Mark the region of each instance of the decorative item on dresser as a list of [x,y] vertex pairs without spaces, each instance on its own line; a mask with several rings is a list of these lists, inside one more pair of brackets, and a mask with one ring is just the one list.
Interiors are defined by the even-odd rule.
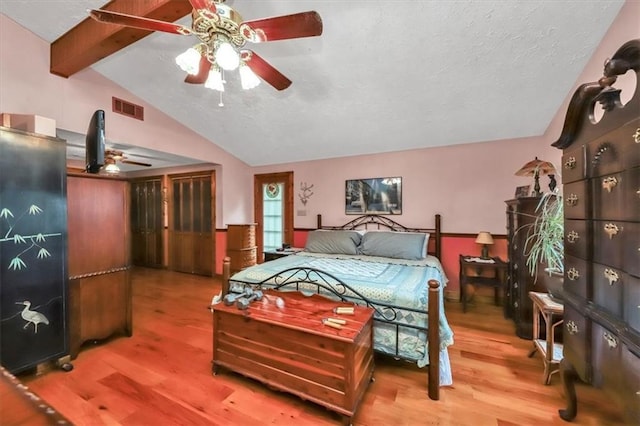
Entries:
[[553,192],[552,186],[555,187],[555,168],[551,162],[540,160],[535,156],[535,159],[528,162],[515,173],[516,176],[534,176],[534,190],[532,196],[539,196],[543,194],[540,191],[539,177],[542,175],[550,175],[550,188]]
[[257,223],[249,223],[247,224],[231,224],[227,225],[227,255],[230,259],[231,263],[231,273],[237,272],[248,267],[256,264],[257,260],[256,231]]
[[[640,424],[640,83],[640,38],[622,45],[611,59],[605,62],[604,75],[598,82],[582,84],[575,92],[570,102],[561,136],[553,145],[564,151],[562,159],[565,208],[565,276],[563,288],[565,337],[564,342],[564,357],[560,365],[561,375],[568,400],[567,408],[559,411],[562,419],[571,421],[577,414],[577,399],[573,381],[577,378],[604,390],[619,404],[629,424]],[[636,87],[631,99],[624,107],[620,100],[620,90],[613,87],[618,77],[630,70],[635,71]],[[597,123],[592,120],[594,107],[599,104],[605,109],[602,117]]]
[[529,273],[526,261],[527,232],[522,230],[533,224],[538,214],[536,210],[541,198],[537,197],[522,197],[506,201],[508,255],[509,261],[505,311],[506,316],[513,318],[516,326],[516,334],[520,337],[526,339],[532,339],[533,333],[533,323],[532,318],[533,304],[529,296],[529,291],[542,292],[548,291],[543,280],[538,280]]

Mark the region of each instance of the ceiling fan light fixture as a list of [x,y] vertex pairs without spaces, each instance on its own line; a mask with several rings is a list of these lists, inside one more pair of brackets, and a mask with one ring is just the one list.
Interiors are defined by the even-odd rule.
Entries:
[[240,58],[239,54],[233,46],[229,43],[225,41],[220,43],[215,50],[214,56],[215,58],[215,62],[223,69],[227,71],[231,71],[237,69],[240,64]]
[[239,71],[241,81],[241,85],[244,90],[252,89],[256,87],[260,84],[260,80],[257,75],[253,72],[249,66],[243,62],[240,66]]
[[205,87],[210,89],[219,91],[224,93],[224,83],[220,69],[214,65],[209,72],[208,78],[204,84]]
[[112,174],[116,174],[120,172],[120,170],[116,163],[112,160],[110,161],[106,161],[107,164],[104,167],[104,171],[107,173]]
[[194,47],[188,49],[184,52],[177,56],[175,60],[177,65],[184,71],[192,75],[197,75],[199,70],[199,66],[201,55]]

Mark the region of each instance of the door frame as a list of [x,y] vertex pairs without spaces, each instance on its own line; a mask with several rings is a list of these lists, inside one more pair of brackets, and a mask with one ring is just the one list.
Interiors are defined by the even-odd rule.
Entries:
[[254,222],[257,223],[256,232],[257,257],[258,263],[263,263],[263,193],[262,188],[264,184],[276,182],[279,183],[284,183],[284,215],[283,242],[293,245],[294,228],[293,211],[294,172],[292,171],[274,173],[258,174],[254,174]]

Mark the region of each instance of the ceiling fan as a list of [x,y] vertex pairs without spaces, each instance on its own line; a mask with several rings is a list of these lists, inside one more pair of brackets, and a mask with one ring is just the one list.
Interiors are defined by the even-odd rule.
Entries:
[[176,58],[178,65],[188,73],[185,82],[193,84],[202,84],[215,90],[224,91],[224,81],[221,70],[230,71],[239,68],[241,83],[245,90],[254,87],[260,82],[257,76],[278,90],[283,90],[291,86],[291,81],[285,76],[254,52],[243,48],[247,42],[258,43],[289,39],[318,36],[322,34],[323,26],[321,18],[317,12],[312,11],[254,20],[244,21],[237,11],[224,4],[224,0],[188,0],[193,7],[191,28],[178,24],[105,10],[90,10],[90,16],[99,22],[110,23],[146,30],[164,32],[181,35],[194,35],[199,39],[199,43]]
[[106,149],[104,159],[104,171],[108,173],[119,173],[120,171],[119,166],[118,168],[117,163],[136,165],[146,167],[151,167],[152,165],[148,163],[139,162],[130,160],[124,155],[123,151],[112,149]]

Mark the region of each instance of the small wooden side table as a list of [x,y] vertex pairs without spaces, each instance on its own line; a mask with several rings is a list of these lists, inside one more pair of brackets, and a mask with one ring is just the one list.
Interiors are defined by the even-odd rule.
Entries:
[[[560,343],[555,343],[555,327],[563,323],[563,317],[564,308],[562,304],[552,300],[548,293],[529,292],[529,296],[533,303],[533,348],[529,354],[531,358],[538,350],[543,358],[544,365],[543,384],[548,385],[552,374],[558,371],[560,362],[563,357],[563,345]],[[540,317],[545,321],[545,339],[541,339]]]
[[460,254],[459,258],[460,266],[459,278],[460,286],[460,300],[463,304],[463,312],[466,313],[467,305],[467,284],[476,285],[494,286],[494,294],[495,304],[499,306],[499,297],[500,289],[504,290],[507,281],[506,274],[508,267],[508,263],[503,261],[498,257],[494,257],[487,259]]
[[264,254],[264,260],[265,262],[273,260],[290,255],[303,251],[303,249],[301,248],[290,248],[288,249],[281,250],[265,251]]

